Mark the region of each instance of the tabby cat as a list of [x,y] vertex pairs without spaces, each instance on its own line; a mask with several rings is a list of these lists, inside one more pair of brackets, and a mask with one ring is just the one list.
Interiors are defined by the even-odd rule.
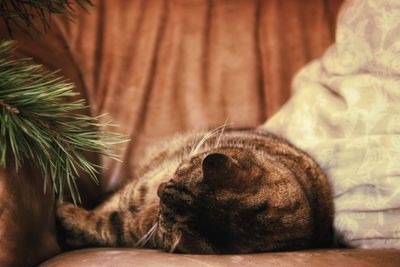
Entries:
[[96,209],[88,211],[70,204],[64,204],[58,207],[57,218],[65,244],[71,248],[95,246],[115,246],[157,248],[170,252],[205,254],[240,253],[298,249],[329,246],[332,238],[333,204],[329,185],[326,177],[317,164],[311,157],[284,140],[263,130],[227,130],[198,134],[188,134],[177,137],[154,149],[147,155],[137,173],[138,178],[128,183]]

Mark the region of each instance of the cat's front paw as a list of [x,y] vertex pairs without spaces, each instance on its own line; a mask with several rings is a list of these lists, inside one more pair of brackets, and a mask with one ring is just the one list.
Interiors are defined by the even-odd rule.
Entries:
[[73,204],[69,203],[65,203],[58,206],[56,210],[56,222],[58,241],[60,246],[64,249],[69,249],[81,247],[82,245],[81,234],[79,228],[79,224],[81,209]]
[[60,205],[59,205],[56,210],[56,221],[61,228],[64,229],[69,229],[73,226],[76,215],[79,208],[74,205],[74,204],[69,203],[65,203]]
[[56,213],[57,211],[57,217],[69,217],[68,214],[71,214],[75,212],[78,207],[71,203],[64,203],[57,206],[57,208]]

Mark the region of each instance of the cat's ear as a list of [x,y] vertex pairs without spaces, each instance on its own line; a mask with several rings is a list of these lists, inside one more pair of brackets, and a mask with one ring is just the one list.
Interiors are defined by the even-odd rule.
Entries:
[[221,186],[230,183],[239,176],[241,176],[241,167],[237,161],[229,156],[221,153],[213,153],[208,155],[202,160],[203,181],[205,184],[212,185],[216,185]]
[[202,160],[203,183],[214,188],[222,188],[234,190],[239,192],[249,188],[260,186],[260,180],[263,176],[263,170],[253,161],[249,160],[252,155],[247,155],[243,158],[241,164],[235,159],[223,153],[213,153],[208,155]]

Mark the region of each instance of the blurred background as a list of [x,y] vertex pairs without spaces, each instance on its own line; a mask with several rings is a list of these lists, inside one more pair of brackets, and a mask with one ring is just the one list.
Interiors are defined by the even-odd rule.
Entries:
[[[51,69],[60,69],[62,74],[76,84],[77,89],[90,105],[90,112],[94,115],[106,113],[120,127],[116,130],[127,135],[132,140],[120,150],[124,165],[105,159],[99,159],[106,168],[103,172],[101,187],[102,193],[112,191],[124,180],[134,176],[133,171],[143,152],[145,147],[164,137],[190,130],[209,129],[222,125],[227,118],[232,127],[255,127],[261,124],[278,110],[290,96],[290,83],[295,73],[308,62],[317,57],[334,41],[336,17],[342,0],[214,0],[122,0],[106,1],[93,1],[96,7],[88,7],[86,11],[76,8],[76,18],[72,21],[64,17],[54,17],[47,33],[40,35],[34,32],[29,36],[13,28],[13,36],[18,42],[17,57],[29,57]],[[2,38],[7,38],[3,24]]]

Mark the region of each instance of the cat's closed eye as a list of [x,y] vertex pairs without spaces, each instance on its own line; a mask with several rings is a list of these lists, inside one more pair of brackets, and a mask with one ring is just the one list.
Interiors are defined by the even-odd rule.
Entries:
[[247,216],[251,217],[255,216],[259,214],[262,214],[268,211],[269,206],[268,203],[263,203],[261,204],[260,204],[244,208],[242,212],[243,217],[244,216],[248,215]]
[[268,203],[264,203],[258,206],[254,207],[253,212],[258,214],[259,213],[263,213],[267,211],[269,207]]

